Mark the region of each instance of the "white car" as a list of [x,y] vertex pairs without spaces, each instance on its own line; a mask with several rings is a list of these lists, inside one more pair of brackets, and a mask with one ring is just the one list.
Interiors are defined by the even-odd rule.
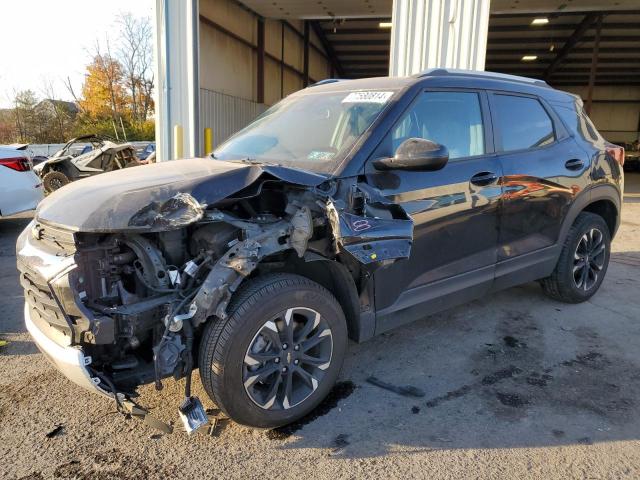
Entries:
[[0,147],[0,217],[6,216],[25,211],[35,209],[38,204],[43,197],[43,190],[40,178],[34,173],[31,160],[26,151],[7,147]]

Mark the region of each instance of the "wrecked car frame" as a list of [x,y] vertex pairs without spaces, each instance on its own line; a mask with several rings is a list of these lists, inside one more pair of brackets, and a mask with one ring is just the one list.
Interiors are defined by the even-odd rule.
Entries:
[[[369,205],[385,211],[385,201],[367,185],[343,187],[334,178],[288,168],[196,159],[167,163],[116,173],[111,189],[96,189],[95,178],[73,184],[44,201],[36,220],[20,236],[17,246],[22,284],[25,290],[25,315],[28,330],[42,351],[75,383],[116,399],[120,409],[142,411],[130,402],[137,386],[154,381],[159,389],[165,377],[189,377],[195,362],[194,335],[199,338],[205,323],[228,318],[228,304],[245,279],[319,262],[339,262],[344,285],[353,290],[336,294],[348,302],[355,329],[360,309],[355,285],[365,285],[375,265],[409,256],[413,223],[401,210],[389,205],[385,218],[367,217]],[[85,208],[71,213],[55,196],[74,197]],[[153,167],[158,174],[151,178],[144,169]],[[357,190],[357,207],[348,204]],[[145,195],[148,203],[140,208],[138,200]]]
[[[138,385],[153,383],[160,389],[165,378],[185,379],[185,397],[178,411],[189,433],[207,422],[201,401],[191,395],[191,371],[197,367],[205,390],[217,406],[233,420],[255,427],[276,427],[300,419],[326,397],[338,376],[349,338],[359,342],[394,327],[509,286],[541,279],[546,292],[562,301],[584,301],[596,292],[604,276],[610,240],[619,222],[621,168],[608,151],[613,147],[580,134],[580,121],[565,125],[556,114],[548,117],[558,138],[552,143],[506,156],[500,149],[492,94],[538,102],[547,113],[557,106],[581,116],[581,100],[531,81],[438,70],[417,77],[355,80],[310,87],[283,100],[218,148],[210,158],[173,161],[121,170],[75,182],[47,197],[18,241],[18,265],[25,294],[25,322],[37,345],[63,373],[78,384],[113,398],[121,408],[166,429],[133,402]],[[556,281],[562,264],[582,269],[580,288],[570,271],[561,286]],[[546,168],[535,171],[536,161],[519,159],[519,154],[541,156]],[[589,175],[593,170],[602,175],[596,186]],[[578,250],[566,253],[569,238]],[[592,263],[573,264],[585,256]]]

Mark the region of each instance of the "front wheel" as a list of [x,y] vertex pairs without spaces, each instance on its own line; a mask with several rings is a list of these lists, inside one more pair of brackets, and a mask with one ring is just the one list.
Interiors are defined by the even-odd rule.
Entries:
[[589,212],[582,212],[578,216],[569,231],[562,249],[559,260],[553,273],[548,277],[542,280],[541,284],[546,294],[555,299],[568,303],[579,303],[587,300],[597,292],[606,274],[610,256],[610,245],[611,241],[608,226],[600,216]]
[[271,274],[251,280],[236,294],[229,307],[229,316],[227,320],[212,319],[206,327],[199,350],[199,365],[201,378],[205,389],[214,402],[231,418],[239,423],[255,427],[272,428],[290,423],[307,414],[321,402],[335,384],[344,358],[347,344],[347,327],[343,312],[335,297],[323,287],[307,278],[291,274]]

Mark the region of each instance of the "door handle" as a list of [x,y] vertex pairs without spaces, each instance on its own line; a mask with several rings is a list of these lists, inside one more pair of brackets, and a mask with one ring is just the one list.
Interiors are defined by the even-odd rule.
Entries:
[[471,183],[478,186],[485,186],[495,182],[499,178],[496,174],[492,172],[488,172],[480,172],[471,177],[470,182]]
[[583,160],[577,159],[570,159],[572,160],[568,160],[565,164],[565,167],[570,170],[579,170],[583,168],[584,164]]

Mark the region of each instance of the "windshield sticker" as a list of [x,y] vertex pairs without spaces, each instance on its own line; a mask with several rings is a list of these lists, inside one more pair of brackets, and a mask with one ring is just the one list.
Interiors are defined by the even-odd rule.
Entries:
[[323,161],[332,159],[335,154],[334,152],[328,151],[312,151],[308,154],[307,158],[308,160]]
[[342,103],[371,103],[382,104],[386,103],[393,94],[393,92],[389,91],[356,91],[348,94],[342,101]]

